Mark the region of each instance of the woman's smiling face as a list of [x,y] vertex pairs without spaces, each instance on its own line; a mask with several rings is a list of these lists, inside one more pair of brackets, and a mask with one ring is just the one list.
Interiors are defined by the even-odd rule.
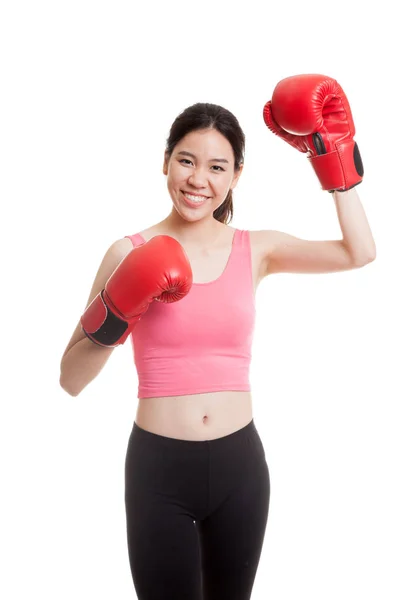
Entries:
[[239,178],[242,168],[234,172],[234,156],[232,148],[229,142],[221,133],[214,129],[202,129],[193,131],[188,134],[177,143],[170,157],[165,156],[163,172],[167,177],[167,187],[176,211],[186,220],[199,220],[212,214],[224,201],[230,189],[235,187]]

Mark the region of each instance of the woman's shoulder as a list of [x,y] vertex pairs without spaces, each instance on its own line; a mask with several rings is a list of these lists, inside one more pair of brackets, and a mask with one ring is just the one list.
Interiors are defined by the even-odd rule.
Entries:
[[260,230],[252,230],[248,229],[250,230],[244,230],[248,232],[250,241],[253,247],[258,247],[262,241],[263,236],[263,232]]
[[163,232],[158,225],[153,225],[139,231],[132,231],[127,234],[125,239],[127,239],[131,246],[133,242],[145,241],[149,241],[154,236],[162,234]]
[[109,252],[117,256],[120,255],[122,259],[133,247],[132,241],[128,235],[118,239],[112,243],[108,249],[108,253]]
[[268,254],[271,242],[268,230],[248,230],[251,249],[252,253],[255,257],[255,259],[262,262]]

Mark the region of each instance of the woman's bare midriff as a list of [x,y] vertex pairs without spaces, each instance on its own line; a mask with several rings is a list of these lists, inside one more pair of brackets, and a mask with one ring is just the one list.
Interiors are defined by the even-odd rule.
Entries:
[[153,433],[167,437],[185,440],[200,441],[216,439],[230,434],[246,426],[252,419],[252,401],[251,392],[233,391],[216,392],[172,397],[140,398],[135,420],[138,426]]

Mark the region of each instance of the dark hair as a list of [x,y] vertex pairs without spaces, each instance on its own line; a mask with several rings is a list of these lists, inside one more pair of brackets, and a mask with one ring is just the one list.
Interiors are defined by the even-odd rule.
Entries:
[[[234,155],[234,170],[237,171],[244,160],[245,144],[245,136],[236,117],[228,110],[218,105],[209,103],[197,103],[185,109],[185,110],[176,118],[171,127],[169,135],[166,144],[166,152],[170,158],[176,145],[184,136],[193,131],[204,129],[215,129],[221,133],[230,143],[232,147]],[[230,190],[223,203],[215,210],[213,215],[215,219],[225,224],[229,223],[233,215],[233,205],[232,190]]]

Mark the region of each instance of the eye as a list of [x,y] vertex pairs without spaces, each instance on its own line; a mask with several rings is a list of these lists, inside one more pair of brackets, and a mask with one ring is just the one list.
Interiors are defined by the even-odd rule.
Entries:
[[[179,162],[182,163],[186,161],[186,163],[190,163],[193,162],[188,159],[180,159]],[[224,169],[218,165],[213,165],[213,168],[219,169],[222,173],[224,170]]]

